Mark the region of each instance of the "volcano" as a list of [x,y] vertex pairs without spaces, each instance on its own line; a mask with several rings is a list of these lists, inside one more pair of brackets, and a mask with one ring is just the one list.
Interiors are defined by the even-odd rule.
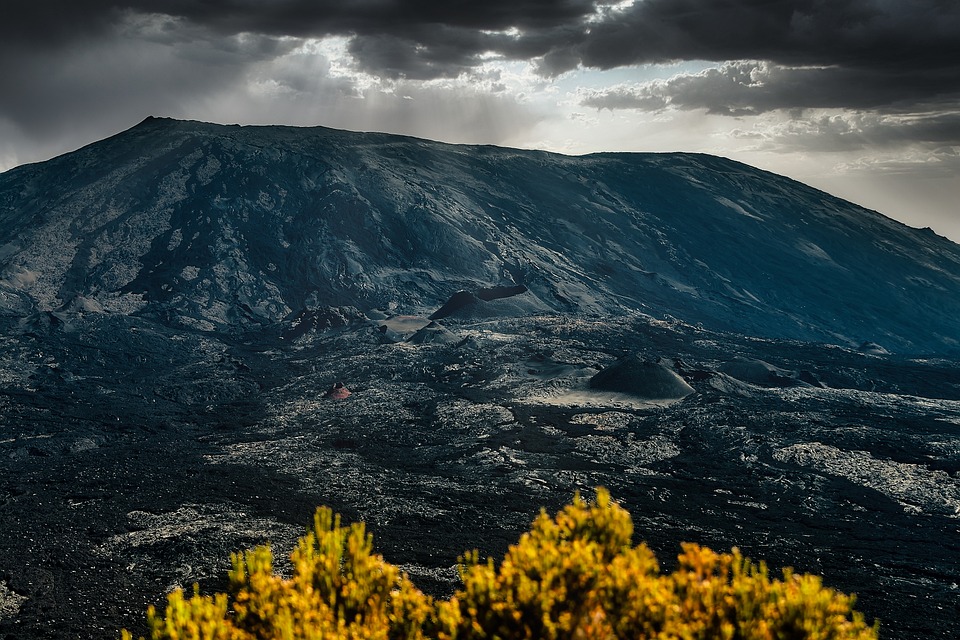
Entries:
[[692,154],[601,154],[573,157],[492,147],[455,146],[396,136],[342,132],[323,128],[233,127],[151,118],[128,131],[52,161],[7,171],[0,179],[2,310],[9,315],[92,310],[151,318],[164,323],[212,331],[271,327],[311,307],[387,308],[416,313],[436,312],[454,292],[525,291],[509,300],[493,300],[489,308],[511,314],[539,311],[611,314],[633,311],[756,336],[857,345],[869,341],[891,350],[916,352],[956,350],[956,318],[960,316],[960,248],[927,230],[915,230],[801,184],[723,158]]
[[[499,556],[539,512],[568,503],[573,493],[604,485],[633,514],[638,533],[662,559],[676,556],[681,541],[697,542],[823,576],[827,585],[858,593],[858,608],[882,622],[883,638],[957,637],[960,494],[960,247],[927,229],[914,229],[805,185],[728,159],[698,154],[596,154],[578,157],[487,146],[451,145],[406,137],[315,128],[229,126],[151,117],[128,131],[57,158],[0,174],[0,635],[19,638],[113,638],[121,626],[145,634],[144,610],[174,588],[223,589],[230,553],[270,540],[282,558],[321,503],[368,525],[379,551],[431,594],[448,595],[457,586],[456,558],[468,549]],[[324,396],[332,388],[350,390],[339,402]]]

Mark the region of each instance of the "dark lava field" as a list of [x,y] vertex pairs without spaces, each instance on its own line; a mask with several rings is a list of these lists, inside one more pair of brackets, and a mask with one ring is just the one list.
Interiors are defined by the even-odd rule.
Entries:
[[[321,503],[368,524],[378,550],[430,593],[448,595],[456,586],[455,558],[470,548],[496,557],[527,528],[542,505],[553,512],[578,492],[605,485],[633,515],[638,539],[647,540],[666,569],[685,540],[724,550],[736,545],[749,557],[822,575],[828,585],[858,594],[858,608],[881,621],[883,638],[952,638],[960,635],[960,535],[960,379],[956,361],[906,358],[799,342],[751,339],[699,329],[670,318],[562,316],[452,320],[423,332],[426,318],[354,319],[346,326],[308,333],[292,344],[267,334],[236,341],[201,333],[175,332],[147,321],[80,314],[63,323],[53,317],[3,345],[2,421],[20,431],[0,441],[4,463],[0,630],[8,638],[113,637],[121,627],[144,633],[144,609],[175,587],[223,588],[230,552],[271,540],[277,556],[284,557]],[[591,389],[589,378],[631,354],[679,372],[695,392],[679,400],[650,399],[649,369],[625,367],[617,381],[638,394]],[[323,397],[338,380],[353,392],[343,400]]]

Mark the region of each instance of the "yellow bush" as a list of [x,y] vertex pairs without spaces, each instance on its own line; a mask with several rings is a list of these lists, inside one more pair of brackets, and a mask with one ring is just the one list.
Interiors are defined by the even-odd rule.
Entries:
[[497,567],[491,559],[480,563],[477,551],[461,557],[462,588],[448,600],[438,602],[416,589],[404,574],[372,552],[372,538],[361,523],[344,527],[328,508],[319,508],[312,528],[292,552],[293,576],[287,580],[273,573],[271,550],[265,546],[233,556],[229,595],[201,596],[196,589],[189,599],[180,590],[171,594],[163,617],[151,607],[148,616],[151,640],[196,640],[419,639],[458,640],[503,638],[608,640],[618,638],[656,639],[821,640],[864,640],[877,638],[877,628],[866,625],[861,614],[852,610],[854,598],[823,586],[819,577],[784,570],[782,579],[771,579],[765,565],[751,562],[734,549],[727,555],[693,544],[684,544],[675,572],[663,574],[647,545],[631,546],[632,524],[629,514],[610,499],[608,492],[598,488],[596,501],[590,505],[578,496],[553,519],[543,511]]

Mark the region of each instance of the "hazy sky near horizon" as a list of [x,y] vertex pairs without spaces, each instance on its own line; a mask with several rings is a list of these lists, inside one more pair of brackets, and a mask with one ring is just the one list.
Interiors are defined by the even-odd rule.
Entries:
[[487,143],[576,154],[599,151],[696,151],[726,156],[789,176],[874,209],[913,226],[927,226],[960,242],[960,2],[953,0],[491,0],[259,0],[36,0],[7,7],[0,25],[0,170],[52,157],[127,128],[151,115],[225,123],[315,125],[406,134],[450,142]]

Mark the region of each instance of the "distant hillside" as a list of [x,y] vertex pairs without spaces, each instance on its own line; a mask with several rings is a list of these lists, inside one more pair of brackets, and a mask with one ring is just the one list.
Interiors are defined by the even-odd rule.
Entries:
[[691,154],[600,154],[578,157],[492,147],[448,145],[405,137],[314,128],[226,126],[150,118],[130,130],[67,155],[0,174],[0,313],[23,317],[37,312],[138,314],[180,326],[232,331],[274,326],[309,309],[344,306],[422,313],[435,311],[456,292],[522,284],[525,292],[489,303],[492,313],[563,311],[610,315],[632,309],[750,335],[820,341],[856,346],[867,340],[900,352],[940,352],[957,349],[960,312],[960,247],[928,230],[917,230],[791,180],[722,158]]

